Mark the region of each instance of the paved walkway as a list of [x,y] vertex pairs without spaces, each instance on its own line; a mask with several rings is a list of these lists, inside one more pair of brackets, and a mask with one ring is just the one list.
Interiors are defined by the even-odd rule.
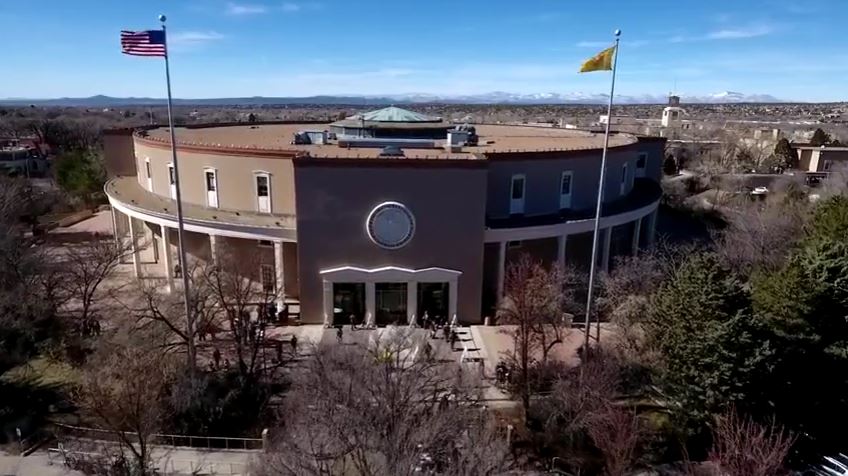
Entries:
[[[191,475],[198,474],[221,475],[246,475],[248,466],[259,451],[246,451],[234,450],[211,451],[186,448],[176,448],[161,447],[153,449],[153,460],[163,475]],[[64,459],[60,451],[56,450],[55,443],[52,449],[45,448],[25,457],[0,453],[0,476],[85,476],[80,472],[71,470],[64,465]]]

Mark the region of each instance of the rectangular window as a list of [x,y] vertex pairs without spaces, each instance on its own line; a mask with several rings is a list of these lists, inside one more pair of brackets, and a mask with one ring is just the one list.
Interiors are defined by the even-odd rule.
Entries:
[[213,169],[206,169],[204,172],[205,182],[207,194],[207,206],[213,208],[218,208],[219,205],[217,189],[217,172]]
[[267,197],[269,194],[268,177],[263,175],[256,176],[257,182],[257,196],[262,197]]
[[511,179],[510,200],[510,214],[524,214],[525,192],[526,180],[524,175],[513,175]]
[[620,191],[620,195],[624,195],[627,189],[628,167],[628,163],[622,164],[621,174]]
[[275,265],[265,264],[261,264],[260,267],[260,274],[262,287],[264,292],[274,292],[276,283],[275,269]]
[[216,181],[215,172],[211,171],[206,171],[205,174],[207,191],[212,192],[216,191],[217,186]]
[[168,164],[169,182],[170,195],[172,199],[176,199],[176,187],[175,170],[173,164]]
[[572,185],[573,173],[570,171],[564,171],[561,176],[560,189],[560,209],[567,209],[571,208]]
[[151,168],[149,160],[148,159],[145,163],[146,173],[146,178],[148,178],[148,179],[152,178]]
[[512,180],[512,199],[516,200],[524,198],[524,176],[515,176]]
[[261,213],[271,213],[270,180],[270,174],[262,172],[264,173],[255,173],[255,182],[257,201],[257,210]]
[[644,177],[646,172],[647,160],[648,154],[644,152],[640,152],[637,157],[636,166],[636,177]]
[[267,248],[272,248],[274,247],[274,243],[272,241],[268,240],[259,240],[258,246],[260,247]]

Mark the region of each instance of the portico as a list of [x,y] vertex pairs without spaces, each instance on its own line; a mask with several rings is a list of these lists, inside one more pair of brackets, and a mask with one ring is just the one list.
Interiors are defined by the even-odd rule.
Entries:
[[[369,269],[349,266],[320,270],[323,286],[323,299],[324,321],[325,325],[363,323],[372,325],[403,324],[416,324],[426,311],[430,318],[453,319],[457,313],[458,282],[461,272],[449,269],[434,267],[417,270],[392,266]],[[352,315],[355,322],[349,322]]]

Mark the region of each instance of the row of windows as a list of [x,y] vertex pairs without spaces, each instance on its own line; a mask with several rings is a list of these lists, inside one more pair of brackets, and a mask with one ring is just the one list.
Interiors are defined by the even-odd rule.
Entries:
[[[266,172],[254,172],[254,186],[256,211],[263,213],[271,213],[272,209],[270,189],[271,185],[270,180],[270,174]],[[203,170],[206,196],[206,206],[213,208],[219,208],[218,191],[218,183],[217,170],[211,168],[207,168]],[[176,182],[173,164],[168,163],[169,189],[170,198],[176,199]],[[151,168],[149,160],[145,160],[145,170],[148,190],[153,192],[153,184]]]
[[[526,176],[523,174],[516,174],[511,177],[510,200],[510,214],[523,214],[524,210],[526,191]],[[559,200],[559,210],[565,210],[572,208],[573,171],[563,171],[561,174]],[[629,182],[628,177],[628,163],[624,163],[621,168],[620,173],[619,195],[625,194]],[[647,158],[647,153],[639,153],[636,163],[636,177],[643,177],[645,173]]]

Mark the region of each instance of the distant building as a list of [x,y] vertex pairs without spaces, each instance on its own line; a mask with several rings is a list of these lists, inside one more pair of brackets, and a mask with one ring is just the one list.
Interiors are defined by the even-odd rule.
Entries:
[[681,128],[683,124],[683,116],[686,111],[682,108],[677,106],[669,106],[664,108],[661,121],[662,127],[667,128]]
[[828,172],[845,167],[848,163],[848,147],[813,146],[808,144],[799,145],[793,144],[793,148],[798,155],[799,161],[799,168],[807,172]]

